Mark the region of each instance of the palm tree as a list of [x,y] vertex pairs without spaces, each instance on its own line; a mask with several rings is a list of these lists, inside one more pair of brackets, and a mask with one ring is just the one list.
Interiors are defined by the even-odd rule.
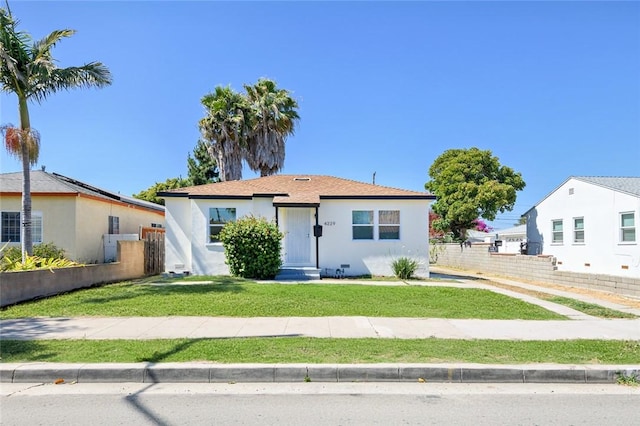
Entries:
[[28,101],[34,100],[40,104],[49,95],[56,92],[73,88],[94,87],[103,87],[111,84],[111,73],[101,62],[91,62],[79,67],[58,68],[51,53],[54,46],[64,38],[71,37],[76,31],[67,29],[54,31],[42,39],[35,42],[29,34],[17,29],[18,21],[13,18],[7,2],[6,8],[0,8],[0,82],[3,91],[13,93],[18,97],[20,124],[19,129],[10,125],[2,127],[6,147],[10,153],[21,159],[23,172],[22,208],[21,217],[22,221],[21,238],[23,256],[32,254],[30,174],[30,167],[38,161],[39,135],[31,128],[28,105]]
[[208,141],[208,148],[211,156],[216,159],[219,171],[219,176],[222,181],[237,180],[242,179],[242,161],[245,155],[247,138],[249,134],[251,117],[248,104],[244,96],[227,87],[217,86],[214,93],[206,94],[201,101],[207,112],[206,116],[200,120],[199,126],[204,140]]
[[287,90],[277,88],[275,82],[269,79],[259,79],[255,86],[244,85],[252,111],[252,123],[251,134],[247,141],[247,151],[245,157],[250,168],[254,171],[260,171],[262,177],[277,173],[284,166],[285,152],[285,143],[288,136],[294,134],[295,124],[299,117],[297,112],[298,104],[289,94]]

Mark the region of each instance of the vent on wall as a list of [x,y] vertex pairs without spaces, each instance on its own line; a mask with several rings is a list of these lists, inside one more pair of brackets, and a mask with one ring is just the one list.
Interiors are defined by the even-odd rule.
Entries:
[[569,188],[569,192],[568,190],[569,195],[573,195],[574,193],[574,188]]

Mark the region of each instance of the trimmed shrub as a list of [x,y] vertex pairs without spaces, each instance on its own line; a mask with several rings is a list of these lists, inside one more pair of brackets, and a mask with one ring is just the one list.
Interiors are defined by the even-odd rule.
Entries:
[[395,276],[400,279],[404,280],[409,279],[413,276],[419,265],[419,263],[417,260],[407,257],[400,257],[392,260],[391,266]]
[[245,278],[258,279],[273,279],[279,271],[282,265],[281,252],[283,235],[279,230],[276,224],[269,222],[265,219],[252,216],[245,216],[236,221],[225,224],[219,235],[220,240],[224,246],[226,261],[232,275]]

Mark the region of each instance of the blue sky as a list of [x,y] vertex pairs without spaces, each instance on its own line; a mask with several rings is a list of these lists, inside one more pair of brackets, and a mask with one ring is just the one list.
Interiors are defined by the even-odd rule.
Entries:
[[[199,138],[198,121],[205,115],[199,99],[218,85],[230,85],[238,91],[262,77],[273,78],[299,101],[301,119],[295,135],[288,140],[284,174],[325,174],[370,182],[375,171],[377,184],[423,191],[431,163],[447,149],[477,147],[491,150],[503,163],[521,173],[527,185],[518,195],[516,208],[492,223],[497,229],[511,226],[518,217],[571,175],[640,176],[640,2],[314,2],[114,1],[40,2],[15,0],[9,3],[22,28],[38,39],[55,29],[70,28],[78,32],[53,50],[61,68],[97,60],[109,66],[115,83],[106,89],[76,90],[52,95],[42,104],[31,104],[31,122],[43,139],[39,164],[50,170],[129,196],[169,177],[187,176],[186,159]],[[13,94],[0,94],[0,124],[18,123],[17,102]],[[2,150],[0,165],[2,172],[20,171],[20,163]],[[245,169],[244,179],[257,176]]]

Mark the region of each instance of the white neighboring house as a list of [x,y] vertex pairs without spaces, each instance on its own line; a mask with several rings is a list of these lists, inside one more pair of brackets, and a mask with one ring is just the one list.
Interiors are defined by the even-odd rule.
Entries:
[[498,253],[521,253],[521,243],[526,243],[526,225],[516,225],[518,226],[487,232],[475,230],[467,230],[467,241],[472,243],[487,243],[494,244],[496,240],[501,241],[501,246],[498,247]]
[[[221,182],[166,191],[157,194],[165,199],[166,215],[166,271],[180,272],[185,271],[195,274],[227,275],[230,271],[225,263],[224,248],[216,238],[225,223],[247,215],[259,216],[275,222],[284,234],[282,258],[284,268],[316,268],[322,273],[339,270],[341,274],[348,276],[367,275],[392,275],[390,263],[394,257],[403,256],[417,258],[421,265],[416,275],[428,277],[428,217],[429,205],[436,197],[427,193],[392,188],[328,176],[312,175],[275,175],[247,180]],[[321,237],[314,227],[321,227]]]
[[640,277],[640,247],[638,239],[637,225],[640,212],[640,177],[570,177],[557,188],[524,214],[527,220],[527,233],[529,254],[544,254],[556,257],[559,270],[620,276]]

